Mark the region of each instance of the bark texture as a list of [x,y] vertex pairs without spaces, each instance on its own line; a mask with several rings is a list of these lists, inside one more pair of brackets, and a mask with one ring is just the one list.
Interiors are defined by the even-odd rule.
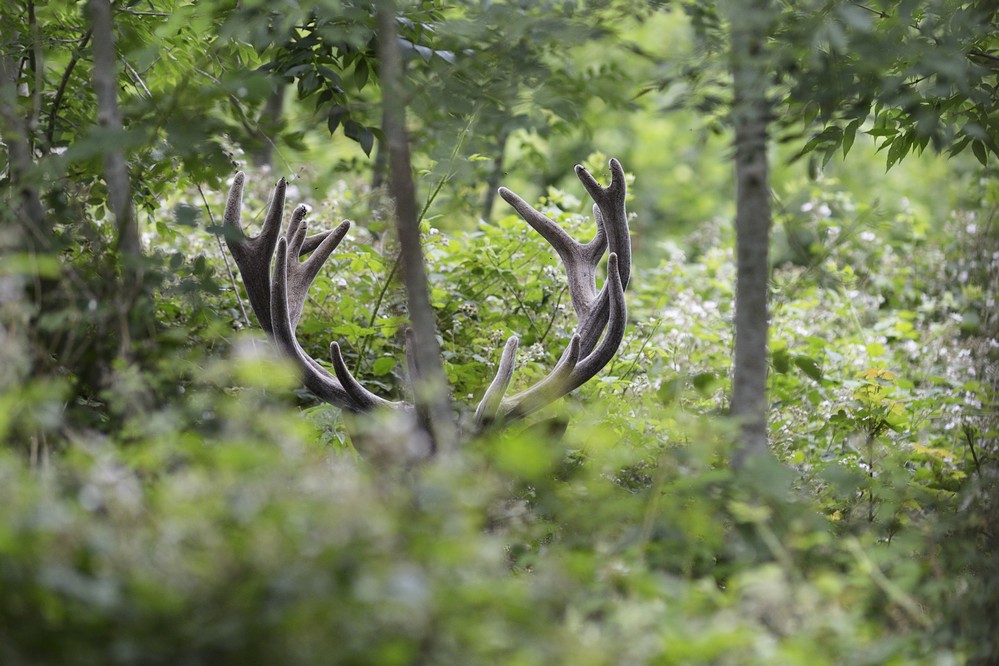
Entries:
[[731,67],[734,91],[733,114],[735,141],[737,283],[736,287],[735,348],[731,413],[739,422],[742,438],[732,463],[738,468],[751,456],[768,452],[767,413],[768,336],[769,316],[768,308],[769,250],[771,218],[767,147],[770,108],[767,96],[767,79],[765,47],[771,9],[768,0],[754,0],[747,3],[737,3],[730,13],[731,37]]
[[456,433],[431,302],[419,229],[419,212],[412,172],[408,138],[405,126],[405,102],[402,86],[402,61],[398,41],[394,6],[391,0],[383,0],[379,6],[377,19],[383,112],[382,126],[388,155],[390,190],[395,206],[397,227],[402,257],[402,276],[406,290],[413,340],[411,356],[414,373],[412,380],[415,404],[420,421],[430,436],[436,451],[445,452],[454,447]]
[[[112,7],[109,0],[90,0],[89,9],[93,35],[93,84],[98,106],[97,119],[99,126],[106,131],[112,141],[124,131],[118,103],[117,84],[117,64],[114,39]],[[142,253],[137,224],[132,207],[130,180],[127,161],[120,146],[113,143],[107,147],[104,156],[104,169],[110,204],[116,220],[118,250],[124,254],[136,256]]]
[[18,62],[8,55],[0,55],[0,129],[7,147],[9,158],[9,174],[11,182],[17,192],[20,205],[17,217],[26,233],[26,246],[35,249],[47,249],[50,243],[50,234],[44,207],[38,190],[32,181],[33,155],[26,121],[18,114],[17,101]]

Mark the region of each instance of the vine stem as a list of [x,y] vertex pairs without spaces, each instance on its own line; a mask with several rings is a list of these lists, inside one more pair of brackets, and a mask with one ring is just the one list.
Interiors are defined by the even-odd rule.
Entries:
[[[228,276],[235,295],[246,326],[250,328],[251,324],[236,282],[235,277],[230,265],[227,254],[222,244],[222,240],[217,230],[214,235],[218,244],[220,252],[223,258]],[[197,187],[213,227],[217,228],[215,219],[200,183]]]

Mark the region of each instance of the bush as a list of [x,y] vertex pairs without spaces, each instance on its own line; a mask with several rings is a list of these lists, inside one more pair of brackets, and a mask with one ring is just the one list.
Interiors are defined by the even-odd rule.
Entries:
[[[772,435],[778,458],[733,474],[728,465],[734,432],[725,420],[734,270],[730,240],[723,228],[703,228],[688,244],[663,244],[660,263],[638,269],[629,301],[632,325],[621,354],[597,381],[528,422],[477,438],[457,453],[414,468],[400,461],[409,431],[390,417],[352,423],[294,390],[298,379],[265,342],[207,314],[240,312],[232,290],[193,288],[218,263],[165,256],[158,316],[163,343],[139,365],[120,364],[100,396],[77,395],[71,379],[27,375],[24,327],[4,328],[0,469],[0,658],[5,663],[678,663],[988,663],[997,653],[995,387],[991,282],[997,271],[992,232],[957,214],[943,233],[915,233],[919,221],[901,216],[882,229],[843,193],[829,188],[802,193],[798,212],[781,222],[798,250],[776,266],[772,356]],[[526,338],[517,380],[528,382],[552,364],[571,327],[548,250],[512,217],[464,234],[428,236],[428,252],[448,367],[459,397],[478,394],[503,337],[515,331]],[[388,284],[391,253],[374,251],[363,228],[316,285],[311,319],[302,320],[302,340],[317,350],[335,337],[355,351],[361,377],[386,395],[399,391],[398,294]],[[554,205],[573,206],[566,194],[552,192],[551,212],[572,227],[588,222]],[[20,301],[6,300],[5,322],[26,321]]]

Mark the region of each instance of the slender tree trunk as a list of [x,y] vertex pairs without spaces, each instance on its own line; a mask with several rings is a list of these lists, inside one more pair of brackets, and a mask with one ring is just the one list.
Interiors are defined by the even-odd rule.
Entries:
[[27,124],[17,111],[17,87],[18,69],[16,59],[3,54],[0,58],[0,130],[7,145],[9,160],[9,178],[18,195],[20,202],[18,217],[25,231],[24,238],[29,249],[47,249],[51,243],[50,228],[38,189],[31,180],[30,173],[34,163]]
[[[89,7],[93,33],[93,83],[98,106],[97,113],[98,125],[112,136],[123,131],[122,120],[118,105],[117,80],[117,67],[114,38],[112,8],[109,0],[90,0]],[[142,253],[137,223],[132,206],[130,181],[127,162],[121,148],[113,143],[104,152],[104,163],[105,179],[112,211],[115,217],[117,229],[117,247],[129,264],[129,257],[137,257]]]
[[509,136],[509,132],[504,129],[501,132],[497,140],[496,151],[488,180],[483,207],[482,218],[488,222],[491,218],[495,200],[497,193],[503,174],[505,149]]
[[418,210],[405,123],[405,104],[402,85],[403,68],[398,43],[394,6],[392,0],[382,0],[379,5],[377,20],[383,111],[383,124],[388,160],[390,189],[395,205],[397,226],[402,258],[402,275],[406,289],[413,336],[411,356],[412,361],[414,398],[421,423],[430,436],[436,451],[446,452],[454,448],[456,436],[433,310],[431,306],[423,252],[420,239]]
[[730,5],[731,47],[731,67],[734,91],[735,172],[737,189],[736,232],[737,268],[735,327],[735,350],[731,412],[739,422],[742,435],[741,445],[734,456],[733,465],[740,467],[750,456],[768,452],[767,417],[768,403],[766,389],[768,366],[767,344],[769,317],[768,311],[769,249],[771,218],[767,151],[768,125],[771,112],[767,96],[767,76],[765,44],[772,11],[768,0],[751,0]]

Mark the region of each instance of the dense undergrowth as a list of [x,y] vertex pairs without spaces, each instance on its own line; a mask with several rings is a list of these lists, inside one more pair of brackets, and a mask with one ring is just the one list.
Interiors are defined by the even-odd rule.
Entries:
[[[941,220],[861,203],[829,181],[791,187],[777,225],[772,310],[771,435],[776,459],[734,473],[728,465],[735,431],[724,417],[732,343],[733,251],[727,224],[708,221],[690,237],[662,242],[638,260],[629,296],[631,325],[621,354],[597,380],[532,420],[481,436],[454,455],[415,466],[406,463],[407,430],[388,415],[352,422],[301,392],[293,372],[250,330],[205,219],[183,236],[161,227],[151,274],[159,284],[153,340],[137,366],[121,365],[100,393],[82,392],[77,376],[30,377],[23,361],[36,317],[18,298],[27,269],[4,271],[0,383],[0,662],[7,664],[162,663],[846,664],[993,663],[999,653],[999,506],[995,411],[999,250],[991,191],[977,208]],[[447,365],[458,402],[477,398],[507,334],[522,335],[520,383],[541,376],[567,341],[572,322],[559,268],[547,247],[514,216],[462,233],[427,232],[428,259]],[[314,219],[363,218],[313,288],[299,337],[318,359],[332,338],[340,340],[365,384],[386,396],[401,391],[399,325],[404,319],[400,290],[389,282],[394,254],[375,204],[346,188],[315,204]],[[546,210],[584,234],[591,224],[575,195],[551,190]],[[175,219],[196,224],[196,202]],[[267,195],[259,184],[257,210]]]

